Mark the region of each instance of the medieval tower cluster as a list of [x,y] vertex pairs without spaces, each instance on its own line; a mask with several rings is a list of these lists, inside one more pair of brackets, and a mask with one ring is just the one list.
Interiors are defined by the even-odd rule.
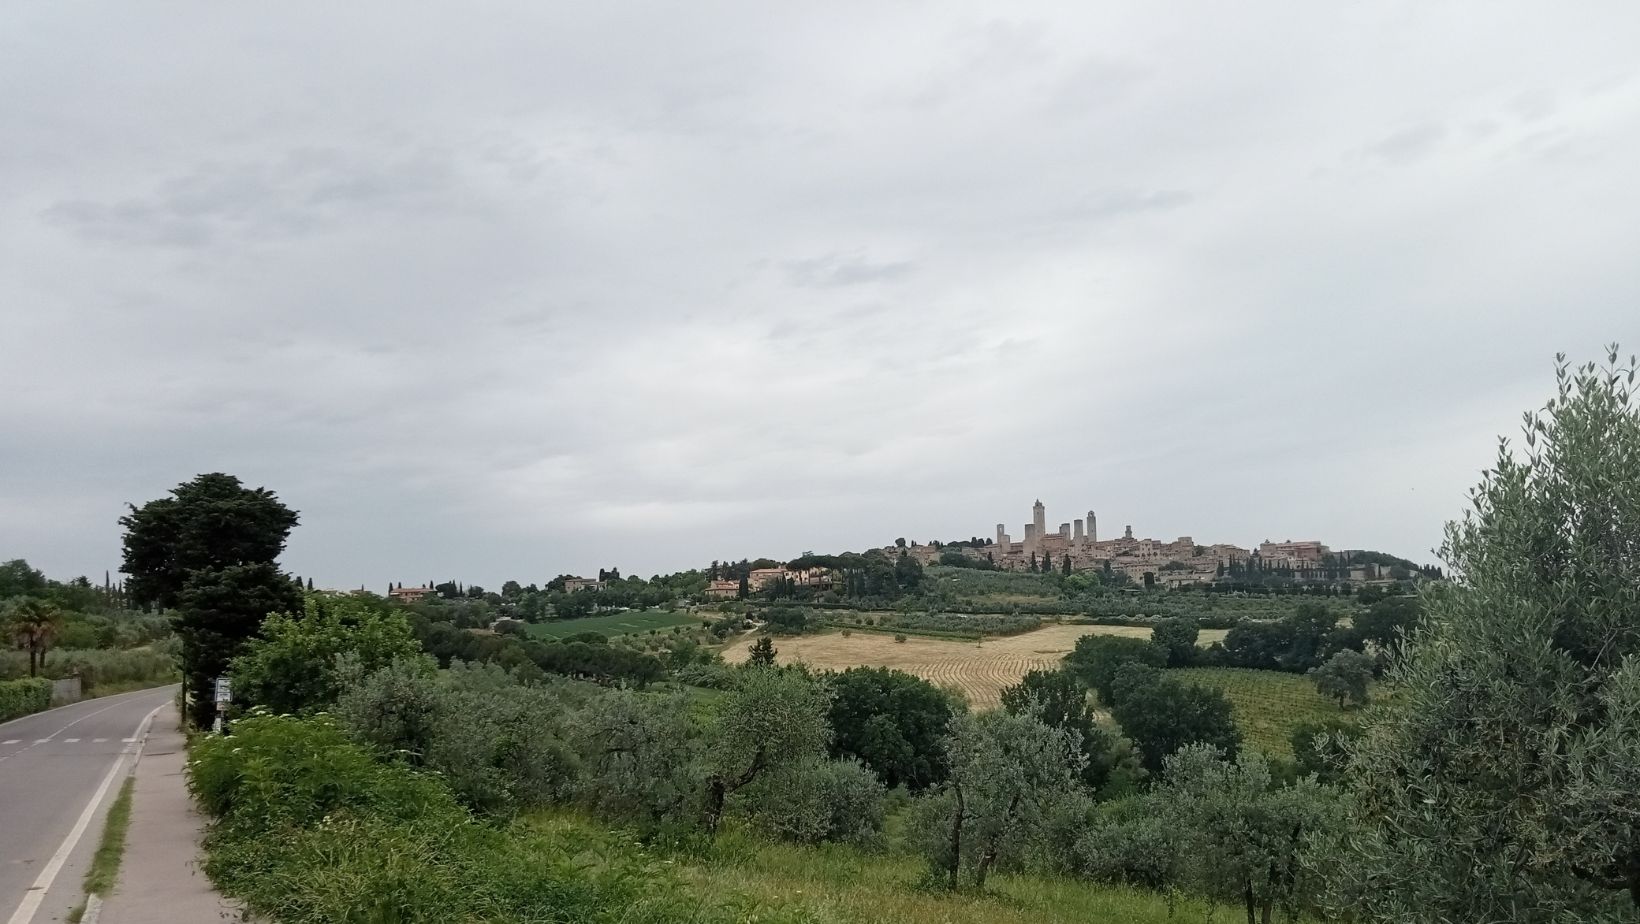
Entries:
[[[1058,531],[1052,534],[1047,533],[1045,506],[1039,498],[1033,505],[1033,520],[1024,525],[1024,542],[1017,547],[1020,554],[1031,555],[1052,551],[1067,552],[1073,549],[1082,550],[1096,546],[1098,542],[1097,517],[1093,510],[1088,511],[1086,518],[1060,524]],[[1017,546],[1006,531],[1006,525],[999,523],[996,527],[996,546],[1006,554]]]
[[[1015,541],[1004,524],[997,524],[994,545],[967,549],[964,554],[987,558],[1004,569],[1021,570],[1038,561],[1042,567],[1061,567],[1068,559],[1073,569],[1099,568],[1123,571],[1136,577],[1146,574],[1169,581],[1199,581],[1232,563],[1246,562],[1255,552],[1229,544],[1198,545],[1189,535],[1169,540],[1135,538],[1131,524],[1125,527],[1120,537],[1100,539],[1096,512],[1090,509],[1084,518],[1060,524],[1056,531],[1048,531],[1045,505],[1039,499],[1033,504],[1031,521],[1025,524],[1023,541]],[[1319,560],[1327,548],[1317,542],[1261,545],[1260,553],[1300,567]]]

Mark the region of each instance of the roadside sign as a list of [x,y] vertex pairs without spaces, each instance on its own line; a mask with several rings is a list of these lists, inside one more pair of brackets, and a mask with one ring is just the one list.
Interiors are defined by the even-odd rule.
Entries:
[[227,704],[231,702],[231,684],[228,677],[218,677],[215,682],[215,692],[214,701],[218,704]]

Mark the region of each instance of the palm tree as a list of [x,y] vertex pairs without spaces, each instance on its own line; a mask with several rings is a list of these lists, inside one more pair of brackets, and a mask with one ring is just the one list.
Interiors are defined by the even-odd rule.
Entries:
[[30,657],[30,677],[36,676],[39,669],[45,665],[45,655],[62,627],[62,612],[53,604],[32,597],[24,597],[13,604],[6,626],[7,631],[14,639],[18,647],[28,649]]

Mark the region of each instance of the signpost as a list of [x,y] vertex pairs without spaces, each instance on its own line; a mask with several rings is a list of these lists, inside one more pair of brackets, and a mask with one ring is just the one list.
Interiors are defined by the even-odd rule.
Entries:
[[217,715],[213,723],[213,732],[221,733],[223,725],[223,717],[227,710],[232,698],[231,693],[231,680],[226,676],[221,676],[215,679],[214,692],[214,699],[216,706]]

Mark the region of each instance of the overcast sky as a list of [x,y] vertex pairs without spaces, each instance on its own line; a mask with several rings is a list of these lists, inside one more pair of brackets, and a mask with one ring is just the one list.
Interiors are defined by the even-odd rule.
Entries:
[[644,575],[732,559],[991,533],[1001,520],[1018,536],[1040,496],[1052,526],[1095,508],[1103,533],[1235,542],[1304,537],[1426,560],[1503,435],[1551,394],[1554,352],[1594,359],[1612,339],[1640,348],[1640,3],[1614,2],[1196,3],[469,3],[10,3],[0,4],[0,558],[25,557],[57,578],[118,567],[118,515],[200,472],[223,470],[275,490],[302,514],[284,564],[333,587],[454,578],[492,586],[614,565]]

